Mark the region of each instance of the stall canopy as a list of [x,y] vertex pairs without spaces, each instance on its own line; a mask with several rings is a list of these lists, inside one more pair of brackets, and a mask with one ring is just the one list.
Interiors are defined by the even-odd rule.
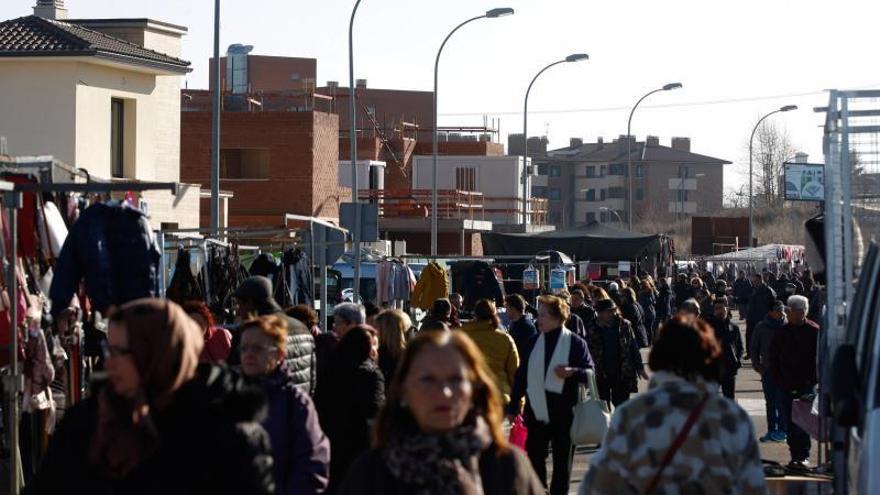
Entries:
[[593,223],[579,229],[528,234],[516,233],[481,233],[484,256],[509,255],[533,255],[541,251],[554,250],[568,254],[578,260],[605,261],[632,260],[662,254],[667,239],[661,234],[647,234],[622,230],[603,224]]

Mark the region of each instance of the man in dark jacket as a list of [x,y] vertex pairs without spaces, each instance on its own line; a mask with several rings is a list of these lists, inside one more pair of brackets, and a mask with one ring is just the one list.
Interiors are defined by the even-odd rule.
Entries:
[[588,330],[588,346],[595,365],[595,369],[600,398],[616,406],[626,401],[631,393],[638,392],[637,381],[639,377],[647,379],[634,331],[630,323],[621,317],[615,303],[610,300],[601,300],[597,305],[598,316]]
[[765,400],[768,430],[766,434],[758,439],[762,442],[786,442],[786,427],[782,412],[783,393],[768,368],[770,357],[770,347],[778,331],[784,327],[787,323],[784,304],[780,301],[776,301],[765,319],[755,327],[749,352],[752,360],[752,368],[761,375],[762,388]]
[[575,289],[571,291],[571,312],[577,315],[583,322],[584,327],[589,327],[597,317],[597,313],[593,307],[587,303],[587,299],[582,289]]
[[749,304],[747,316],[746,339],[746,347],[749,347],[755,326],[765,318],[776,299],[776,294],[772,288],[765,284],[762,275],[757,273],[752,276],[753,291],[749,300]]
[[736,280],[733,284],[733,290],[734,302],[738,311],[740,320],[745,320],[747,315],[749,300],[753,291],[753,287],[752,284],[746,276],[744,271],[738,271],[738,276]]
[[679,274],[677,280],[674,284],[672,289],[674,294],[675,299],[673,303],[676,310],[678,309],[683,302],[696,296],[696,290],[691,285],[686,274]]
[[769,370],[785,394],[782,403],[782,408],[787,427],[787,441],[791,456],[791,467],[799,469],[807,469],[811,444],[809,434],[792,421],[793,400],[811,393],[817,382],[817,355],[819,326],[806,318],[809,308],[809,302],[804,296],[790,296],[788,303],[788,324],[776,333],[770,348]]
[[731,322],[728,306],[728,301],[726,297],[718,297],[713,304],[713,314],[705,319],[713,328],[716,338],[721,346],[721,368],[720,383],[723,395],[728,398],[734,399],[735,391],[736,377],[738,370],[741,366],[744,349],[740,328]]
[[[268,278],[261,276],[252,276],[245,280],[233,294],[238,304],[238,317],[241,323],[256,316],[276,315],[287,321],[288,335],[285,364],[297,386],[310,395],[314,393],[316,384],[317,372],[316,368],[315,341],[309,329],[299,321],[289,317],[282,310],[273,297],[272,284]],[[228,362],[231,366],[240,363],[239,348],[241,337],[240,332],[233,330],[232,350]]]
[[518,294],[513,294],[505,297],[505,304],[506,312],[511,323],[508,332],[513,339],[517,349],[519,356],[524,356],[532,339],[536,338],[538,333],[533,321],[530,317],[525,314],[526,303],[523,297]]

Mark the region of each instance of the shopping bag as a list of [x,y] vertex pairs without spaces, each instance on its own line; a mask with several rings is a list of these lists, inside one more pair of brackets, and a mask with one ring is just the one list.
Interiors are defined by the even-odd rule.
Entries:
[[795,398],[792,402],[792,421],[810,435],[813,439],[823,442],[828,441],[829,437],[828,426],[827,421],[824,430],[820,429],[818,411],[817,398],[812,401]]
[[521,415],[517,415],[513,423],[509,436],[509,443],[518,447],[525,451],[528,432],[523,422],[523,419]]
[[570,431],[571,438],[573,445],[597,445],[602,443],[610,423],[611,414],[606,402],[599,398],[595,376],[592,370],[587,370],[588,376],[589,394],[588,398],[583,383],[579,387],[579,401],[573,408],[573,420]]

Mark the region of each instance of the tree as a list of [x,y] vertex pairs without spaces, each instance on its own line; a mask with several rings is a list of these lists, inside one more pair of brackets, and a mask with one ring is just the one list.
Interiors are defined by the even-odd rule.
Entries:
[[784,170],[784,162],[794,156],[795,150],[791,142],[789,134],[785,128],[779,127],[770,120],[766,120],[758,128],[755,134],[752,150],[754,193],[753,201],[760,206],[780,206],[784,199],[784,190],[782,186]]

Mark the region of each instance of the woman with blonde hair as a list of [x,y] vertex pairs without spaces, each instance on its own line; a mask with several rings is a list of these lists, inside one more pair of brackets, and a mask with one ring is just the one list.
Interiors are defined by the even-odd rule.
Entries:
[[407,314],[400,310],[390,309],[381,312],[376,318],[376,326],[379,333],[379,350],[378,365],[384,376],[386,385],[389,384],[400,358],[405,350],[412,326],[411,320]]
[[543,490],[528,461],[519,449],[509,447],[501,429],[502,413],[500,395],[479,349],[464,332],[432,332],[420,332],[409,344],[401,359],[399,369],[392,379],[385,404],[376,421],[373,448],[359,457],[351,467],[338,493],[348,495],[381,493],[387,495],[453,493],[482,493],[486,495],[543,495]]

